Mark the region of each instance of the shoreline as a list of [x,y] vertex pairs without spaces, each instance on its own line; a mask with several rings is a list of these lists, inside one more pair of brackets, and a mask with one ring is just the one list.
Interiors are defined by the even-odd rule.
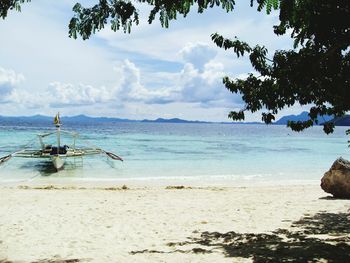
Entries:
[[20,185],[37,186],[43,186],[47,185],[81,187],[92,188],[96,186],[101,187],[120,186],[124,185],[132,187],[160,187],[172,185],[182,185],[188,187],[209,187],[213,186],[222,187],[250,187],[257,186],[255,187],[264,186],[292,186],[305,185],[320,186],[321,178],[317,180],[313,179],[279,179],[277,180],[261,178],[234,178],[228,179],[225,177],[199,177],[160,177],[116,178],[72,178],[46,177],[37,178],[33,180],[29,179],[16,179],[0,180],[0,188],[5,187],[15,187]]
[[300,189],[305,188],[311,188],[315,190],[318,188],[322,192],[330,197],[331,195],[323,191],[317,182],[311,180],[307,182],[301,181],[290,181],[282,183],[276,182],[272,184],[271,182],[247,184],[235,184],[229,185],[222,182],[213,184],[201,183],[184,183],[180,181],[161,181],[154,184],[154,182],[150,183],[127,181],[123,183],[95,181],[84,182],[80,181],[74,183],[61,180],[56,182],[41,182],[19,183],[0,185],[0,190],[56,190],[87,191],[91,190],[96,191],[124,191],[131,190],[135,191],[142,190],[150,191],[169,190],[223,190],[246,189],[254,189],[258,190],[267,189],[281,189],[296,188]]

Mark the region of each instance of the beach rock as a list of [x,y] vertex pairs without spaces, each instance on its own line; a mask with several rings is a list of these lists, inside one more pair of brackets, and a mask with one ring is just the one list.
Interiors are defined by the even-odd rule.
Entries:
[[330,193],[337,198],[350,198],[350,162],[342,158],[338,158],[333,164],[330,169],[330,170],[325,173],[321,180],[321,187],[325,192]]

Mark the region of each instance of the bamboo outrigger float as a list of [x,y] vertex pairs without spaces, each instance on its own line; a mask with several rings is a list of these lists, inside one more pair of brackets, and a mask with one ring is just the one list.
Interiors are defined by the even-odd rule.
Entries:
[[[112,159],[115,160],[123,161],[123,159],[115,154],[104,150],[99,148],[90,147],[78,148],[76,146],[76,140],[78,136],[78,133],[65,131],[61,130],[61,124],[59,114],[57,114],[54,120],[54,123],[56,127],[56,131],[37,135],[42,149],[23,149],[10,154],[0,158],[0,165],[1,165],[8,161],[13,157],[28,158],[39,158],[50,159],[53,165],[57,171],[63,169],[65,162],[66,158],[83,157],[83,156],[92,155],[103,154]],[[73,137],[73,145],[70,146],[66,145],[61,146],[61,133],[68,134]],[[47,145],[43,140],[45,137],[56,134],[57,138],[57,146]]]

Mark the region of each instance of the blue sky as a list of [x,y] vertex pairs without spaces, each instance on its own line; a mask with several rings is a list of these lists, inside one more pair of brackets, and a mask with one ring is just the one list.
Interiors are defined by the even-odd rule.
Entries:
[[[180,17],[175,21],[171,21],[169,29],[163,29],[157,19],[150,25],[146,22],[149,7],[142,5],[138,7],[141,15],[141,24],[137,27],[133,27],[131,34],[110,31],[109,26],[87,41],[70,39],[68,35],[68,22],[73,14],[71,10],[76,1],[65,0],[57,1],[37,0],[23,6],[21,13],[11,12],[5,20],[0,21],[1,40],[0,45],[0,115],[27,115],[38,114],[53,115],[58,111],[63,115],[87,114],[93,116],[106,116],[137,119],[169,118],[176,117],[194,120],[227,121],[228,111],[242,107],[240,96],[231,94],[222,84],[222,77],[227,75],[233,78],[242,77],[252,70],[247,58],[237,59],[232,52],[219,49],[210,41],[210,34],[216,32],[228,37],[236,36],[252,44],[265,44],[270,51],[291,47],[291,40],[286,36],[278,37],[273,34],[272,26],[277,23],[277,12],[267,16],[265,12],[259,13],[244,0],[238,1],[234,12],[226,13],[220,8],[209,9],[202,14],[192,12],[185,18]],[[302,109],[297,106],[280,112],[280,114],[299,113]],[[247,120],[260,120],[259,114],[249,114]],[[84,5],[90,3],[95,1],[84,1]]]

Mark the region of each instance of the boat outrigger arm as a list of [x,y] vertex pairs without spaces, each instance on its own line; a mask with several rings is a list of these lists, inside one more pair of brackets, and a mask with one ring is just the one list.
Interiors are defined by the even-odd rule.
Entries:
[[[39,150],[35,149],[23,149],[10,154],[0,158],[0,165],[1,165],[8,161],[13,157],[28,158],[46,158],[51,160],[53,164],[57,171],[63,169],[66,158],[81,157],[91,155],[103,154],[112,159],[115,160],[123,161],[123,159],[117,155],[99,148],[91,147],[77,148],[75,145],[78,134],[73,132],[64,131],[60,129],[61,124],[59,114],[57,114],[54,120],[54,123],[56,127],[56,131],[48,133],[40,134],[38,136],[41,147]],[[67,145],[61,146],[60,137],[62,132],[73,136],[73,145],[69,146]],[[43,138],[55,134],[56,134],[57,138],[57,146],[48,145],[43,142]]]

